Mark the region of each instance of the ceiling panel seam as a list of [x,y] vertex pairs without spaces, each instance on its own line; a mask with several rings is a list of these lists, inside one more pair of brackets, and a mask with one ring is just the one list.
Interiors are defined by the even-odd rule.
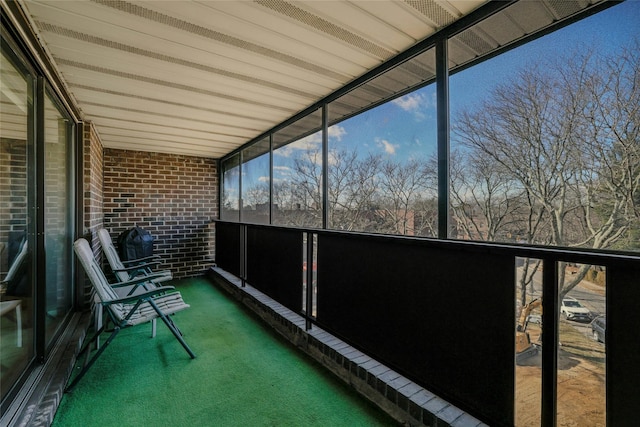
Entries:
[[[226,127],[255,132],[259,132],[259,129],[237,126],[224,123],[219,123],[212,121],[197,119],[190,117],[159,113],[146,110],[134,109],[134,108],[118,106],[104,104],[91,102],[84,102],[84,105],[92,106],[100,108],[112,109],[120,111],[124,111],[141,114],[151,115],[155,117],[163,117],[173,119],[177,119],[197,123],[201,123],[216,126],[224,126]],[[170,128],[174,126],[166,126]],[[189,129],[185,128],[183,129],[187,130]]]
[[166,87],[197,93],[229,100],[263,107],[281,111],[288,113],[296,113],[295,109],[288,108],[260,102],[204,89],[154,78],[142,76],[137,74],[129,73],[83,63],[62,58],[56,58],[59,64],[92,71],[100,73],[137,81],[140,81]]
[[352,46],[369,53],[382,60],[387,59],[397,53],[376,44],[346,29],[328,21],[291,3],[281,0],[254,0],[255,3],[279,13],[305,25],[315,29],[331,37],[346,43]]
[[273,59],[304,69],[308,71],[330,77],[337,81],[342,82],[346,80],[350,80],[353,76],[346,75],[324,67],[301,60],[291,55],[287,54],[232,36],[157,12],[146,8],[123,1],[95,0],[91,0],[97,3],[112,8],[149,20],[200,36]]
[[246,82],[260,85],[311,99],[315,99],[317,95],[265,80],[206,65],[143,49],[98,37],[79,32],[66,28],[40,21],[35,21],[42,31],[49,32],[62,36],[105,47],[118,50],[137,55],[179,65],[235,79]]
[[69,86],[72,88],[82,89],[96,92],[125,97],[156,103],[166,104],[178,107],[183,107],[208,112],[215,114],[220,114],[243,119],[249,119],[266,123],[267,124],[272,123],[268,120],[262,119],[259,117],[252,115],[244,115],[230,112],[226,110],[221,110],[213,109],[192,104],[186,104],[163,99],[149,97],[102,88],[78,84],[73,84]]
[[[237,143],[221,141],[215,141],[215,139],[191,138],[193,137],[188,138],[188,141],[181,141],[179,137],[175,135],[155,132],[138,131],[138,134],[129,133],[127,134],[121,134],[108,131],[108,129],[118,129],[113,127],[106,126],[102,127],[106,130],[102,131],[102,135],[106,135],[115,138],[127,138],[145,140],[157,139],[159,141],[175,142],[177,144],[187,144],[206,147],[213,142],[220,145],[226,145],[230,147],[235,146]],[[199,141],[203,143],[198,143]]]

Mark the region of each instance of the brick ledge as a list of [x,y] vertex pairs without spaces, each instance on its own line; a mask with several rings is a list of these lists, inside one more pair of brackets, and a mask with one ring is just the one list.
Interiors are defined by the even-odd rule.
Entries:
[[247,284],[243,288],[241,279],[218,267],[211,267],[207,272],[207,277],[232,295],[292,343],[331,371],[361,394],[403,425],[418,426],[487,427],[482,422],[413,382],[315,325],[310,331],[305,331],[305,319],[254,288]]

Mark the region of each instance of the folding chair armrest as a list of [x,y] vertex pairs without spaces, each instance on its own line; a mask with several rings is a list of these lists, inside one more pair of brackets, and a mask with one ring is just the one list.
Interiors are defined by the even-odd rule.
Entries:
[[144,263],[153,261],[155,262],[159,262],[160,257],[155,255],[151,255],[153,256],[149,256],[136,259],[128,260],[122,260],[123,265],[127,266],[129,265],[133,265],[137,263]]
[[128,272],[142,269],[159,265],[162,263],[159,261],[153,261],[151,262],[138,264],[123,268],[124,269],[112,269],[112,271],[116,272],[125,271],[123,272]]
[[174,286],[164,286],[162,287],[158,287],[143,293],[139,294],[101,302],[102,305],[107,306],[114,304],[134,302],[151,297],[156,295],[165,293],[172,290],[176,290]]
[[134,285],[138,285],[147,282],[152,282],[156,279],[165,278],[167,277],[161,273],[153,273],[148,275],[136,277],[129,280],[113,284],[111,284],[111,287],[116,288]]

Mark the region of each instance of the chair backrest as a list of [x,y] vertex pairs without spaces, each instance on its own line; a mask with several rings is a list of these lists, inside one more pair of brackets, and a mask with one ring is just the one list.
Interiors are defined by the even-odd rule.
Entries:
[[119,281],[125,281],[129,280],[129,274],[125,271],[115,271],[118,270],[124,270],[125,267],[122,262],[114,245],[109,233],[106,229],[103,228],[98,231],[98,237],[100,241],[104,253],[111,267]]
[[[114,300],[119,298],[115,291],[111,287],[98,263],[94,257],[93,252],[87,240],[83,238],[79,238],[74,244],[74,249],[80,262],[88,276],[101,301],[106,302]],[[123,312],[122,304],[114,304],[109,306],[115,316],[121,319]]]
[[15,277],[17,272],[20,268],[27,257],[28,251],[28,246],[26,238],[21,242],[21,246],[18,253],[14,259],[3,281],[7,281],[8,282],[13,281]]

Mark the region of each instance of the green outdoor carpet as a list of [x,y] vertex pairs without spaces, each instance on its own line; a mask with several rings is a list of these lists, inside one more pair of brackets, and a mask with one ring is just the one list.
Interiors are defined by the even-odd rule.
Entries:
[[[175,314],[174,319],[197,358],[192,360],[162,322],[158,321],[157,337],[150,338],[151,326],[147,323],[121,332],[71,393],[64,395],[53,423],[53,427],[86,426],[315,426],[387,426],[396,425],[392,419],[352,391],[348,387],[253,318],[233,300],[205,279],[199,278],[173,282],[191,308]],[[109,336],[103,333],[102,342]]]

